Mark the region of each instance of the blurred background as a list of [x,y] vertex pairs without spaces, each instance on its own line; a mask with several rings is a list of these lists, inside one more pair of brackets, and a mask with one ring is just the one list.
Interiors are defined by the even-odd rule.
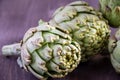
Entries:
[[[16,61],[17,57],[15,57],[7,58],[1,55],[1,48],[3,45],[10,44],[17,42],[19,42],[22,38],[24,34],[30,27],[34,27],[38,25],[38,21],[41,19],[43,19],[45,21],[49,21],[53,13],[58,7],[63,6],[73,1],[77,1],[75,0],[0,0],[0,80],[38,80],[38,79],[28,72],[25,71],[19,68]],[[104,57],[100,55],[97,55],[96,57],[89,61],[85,63],[81,63],[78,67],[78,68],[64,78],[58,79],[54,79],[50,78],[47,80],[120,80],[120,75],[117,74],[114,70],[110,62],[109,57]],[[99,3],[98,5],[98,0],[83,0],[85,1],[95,8],[98,9]],[[112,29],[113,33],[115,30],[116,29]]]

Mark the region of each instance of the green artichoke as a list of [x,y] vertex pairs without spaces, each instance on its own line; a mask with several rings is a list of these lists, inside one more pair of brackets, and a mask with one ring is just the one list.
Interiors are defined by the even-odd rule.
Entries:
[[120,73],[120,28],[116,33],[114,37],[115,38],[111,38],[109,39],[109,43],[108,50],[109,48],[111,62],[116,71],[116,72]]
[[104,17],[108,20],[111,25],[115,27],[119,27],[120,25],[120,0],[99,0],[100,4],[100,10],[103,14]]
[[39,25],[39,26],[32,28],[29,29],[25,34],[21,43],[5,46],[2,49],[4,55],[8,55],[15,54],[15,53],[20,54],[20,56],[18,60],[18,64],[25,69],[31,72],[32,74],[41,79],[47,79],[49,76],[55,78],[59,78],[63,77],[76,68],[79,63],[81,59],[81,52],[80,47],[78,43],[72,40],[70,36],[58,28],[53,27],[48,24],[49,23],[44,22],[40,22]]
[[109,36],[110,36],[110,32],[109,27],[106,20],[103,18],[100,12],[94,11],[96,10],[92,8],[94,7],[89,6],[88,3],[87,3],[83,1],[77,1],[73,2],[65,6],[58,8],[53,15],[52,19],[49,21],[50,25],[55,26],[60,29],[68,33],[69,33],[69,34],[73,39],[79,43],[81,47],[82,57],[82,61],[86,61],[87,60],[92,56],[103,50],[107,45]]

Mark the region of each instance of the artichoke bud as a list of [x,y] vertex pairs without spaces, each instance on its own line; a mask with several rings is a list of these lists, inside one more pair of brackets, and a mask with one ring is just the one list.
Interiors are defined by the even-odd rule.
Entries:
[[[70,72],[74,70],[77,66],[79,63],[81,57],[80,56],[80,46],[77,45],[79,45],[76,41],[75,45],[74,42],[69,35],[63,32],[59,29],[54,27],[54,28],[46,23],[44,25],[43,21],[40,26],[40,23],[38,27],[35,27],[36,31],[36,32],[33,33],[32,36],[28,37],[22,45],[25,45],[26,47],[27,53],[30,55],[27,55],[31,58],[27,58],[23,56],[23,55],[27,54],[24,52],[22,55],[21,53],[22,62],[26,63],[24,64],[29,71],[32,71],[32,73],[36,73],[35,72],[41,76],[46,78],[47,77],[49,76],[54,77],[63,77],[69,73],[67,72]],[[74,65],[76,66],[71,66]]]
[[120,73],[120,28],[115,34],[114,38],[110,38],[109,40],[109,44],[108,47],[110,54],[111,52],[110,56],[111,62],[113,66],[116,71],[116,72]]
[[119,27],[120,25],[120,17],[117,16],[120,16],[120,0],[99,0],[100,4],[100,10],[103,14],[104,17],[108,20],[109,24],[110,24],[114,27]]
[[[71,36],[73,40],[77,41],[82,47],[81,46],[82,55],[84,55],[84,58],[87,58],[85,59],[82,58],[82,61],[89,59],[90,57],[89,56],[91,56],[92,56],[96,54],[100,51],[104,50],[107,46],[105,47],[102,46],[107,45],[108,39],[110,35],[110,32],[109,27],[106,20],[103,18],[101,13],[96,11],[93,7],[89,6],[89,4],[84,1],[76,1],[74,2],[73,2],[65,6],[58,8],[53,15],[52,19],[49,22],[49,24],[58,28],[61,30],[65,31],[66,32]],[[88,56],[88,53],[90,55]]]
[[[17,61],[20,66],[21,68],[22,66],[25,70],[29,71],[38,78],[41,79],[47,79],[48,77],[59,78],[66,76],[69,72],[73,71],[78,65],[81,59],[81,50],[79,44],[73,40],[72,40],[71,36],[70,36],[66,33],[60,29],[56,27],[53,27],[46,22],[40,21],[38,26],[36,27],[30,28],[25,34],[23,38],[22,43],[15,44],[8,46],[3,47],[3,49],[2,50],[5,55],[10,55],[16,53],[14,52],[18,52],[20,56]],[[69,14],[71,16],[72,14],[73,13]]]

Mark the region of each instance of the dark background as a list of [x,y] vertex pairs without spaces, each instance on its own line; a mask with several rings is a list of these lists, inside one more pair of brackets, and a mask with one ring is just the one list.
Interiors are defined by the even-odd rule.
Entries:
[[[1,47],[6,44],[11,44],[15,42],[19,42],[22,38],[24,34],[30,27],[34,27],[37,26],[39,18],[40,19],[42,19],[46,21],[49,21],[51,17],[53,12],[60,6],[66,5],[66,4],[76,0],[0,0],[0,49],[1,49]],[[93,59],[85,63],[81,63],[78,67],[78,68],[74,70],[74,71],[64,78],[58,79],[54,79],[50,78],[47,80],[120,80],[120,75],[117,74],[114,70],[110,62],[110,61],[109,57],[105,57],[98,55]],[[16,61],[17,57],[5,58],[7,57],[2,56],[2,54],[1,50],[0,51],[0,80],[39,80],[30,73],[25,71],[19,68]],[[98,9],[98,0],[83,0],[86,1],[95,8]],[[115,29],[112,29],[112,33],[115,32]]]

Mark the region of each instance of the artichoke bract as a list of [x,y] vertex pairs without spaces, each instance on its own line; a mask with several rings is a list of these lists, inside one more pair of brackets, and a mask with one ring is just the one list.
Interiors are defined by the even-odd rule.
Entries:
[[58,8],[53,15],[52,19],[49,21],[50,25],[55,26],[64,31],[68,33],[72,38],[73,39],[79,43],[81,47],[82,55],[82,61],[86,61],[92,56],[98,53],[99,51],[99,53],[107,46],[109,35],[110,37],[110,32],[109,27],[107,21],[103,18],[101,13],[96,11],[93,7],[89,6],[88,3],[87,3],[83,1],[77,1],[73,2],[65,6]]
[[58,28],[53,27],[48,24],[47,22],[42,22],[42,20],[39,24],[39,26],[31,28],[26,32],[21,43],[19,43],[11,45],[4,46],[2,49],[3,53],[3,55],[10,55],[20,54],[20,56],[18,59],[18,64],[26,70],[31,72],[33,74],[40,79],[47,79],[49,76],[55,78],[59,78],[63,77],[69,73],[70,72],[74,70],[78,65],[81,59],[81,50],[79,44],[73,40],[72,40],[70,36],[63,31]]
[[116,71],[116,72],[120,73],[120,28],[116,33],[114,37],[109,39],[109,43],[108,48],[109,49],[111,62],[113,66]]
[[120,25],[120,0],[99,0],[100,4],[100,10],[103,14],[103,15],[109,22],[113,27],[119,27]]

